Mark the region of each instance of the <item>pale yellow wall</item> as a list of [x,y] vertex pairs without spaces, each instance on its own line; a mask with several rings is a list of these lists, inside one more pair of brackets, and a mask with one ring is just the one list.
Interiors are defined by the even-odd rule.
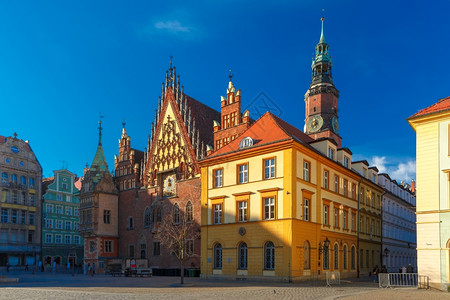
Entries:
[[416,154],[417,192],[417,199],[421,199],[417,203],[417,212],[433,210],[439,210],[439,184],[438,139],[438,122],[427,123],[416,126],[416,137],[417,143],[416,150]]

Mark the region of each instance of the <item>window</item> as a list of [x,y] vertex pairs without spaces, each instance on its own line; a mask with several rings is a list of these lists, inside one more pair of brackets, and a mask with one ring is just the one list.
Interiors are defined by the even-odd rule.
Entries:
[[105,241],[104,248],[105,246],[104,250],[105,248],[105,253],[110,253],[114,252],[111,250],[113,249],[112,245],[112,241],[107,241],[109,240]]
[[177,203],[174,205],[173,212],[173,220],[174,224],[179,224],[180,220],[180,211],[179,206]]
[[247,201],[239,201],[238,204],[238,220],[239,222],[243,222],[247,221]]
[[56,208],[56,213],[58,214],[62,214],[63,212],[63,207],[61,205],[57,205]]
[[214,269],[222,269],[222,247],[220,243],[217,243],[214,247]]
[[264,219],[267,220],[275,219],[275,198],[273,197],[263,198],[264,202]]
[[65,235],[65,244],[71,244],[71,236],[69,235]]
[[147,244],[144,243],[140,244],[140,259],[146,259],[146,245]]
[[160,254],[160,243],[159,241],[155,241],[154,243],[153,241],[153,256],[159,256]]
[[216,204],[212,207],[214,207],[214,224],[221,224],[222,222],[222,204]]
[[264,247],[264,254],[265,252],[264,258],[265,262],[264,263],[264,269],[269,270],[274,270],[275,268],[275,248],[273,242],[270,241],[266,243]]
[[305,241],[304,244],[303,258],[304,264],[304,269],[307,270],[311,268],[310,263],[310,245],[308,241]]
[[34,225],[35,223],[35,214],[33,212],[29,212],[28,215],[29,221],[29,225]]
[[370,267],[369,266],[369,250],[366,250],[366,268]]
[[74,216],[79,216],[79,210],[80,209],[76,208],[74,210]]
[[334,149],[330,148],[328,148],[328,157],[333,160],[334,160],[334,153],[335,153]]
[[8,218],[9,219],[8,209],[4,208],[2,208],[1,211],[1,222],[3,223],[7,223],[9,222]]
[[324,189],[329,189],[329,172],[325,170],[324,173]]
[[345,209],[343,212],[343,227],[344,229],[348,229],[348,213]]
[[11,182],[15,184],[17,184],[17,175],[15,174],[11,174]]
[[62,242],[62,236],[60,234],[56,234],[58,235],[55,235],[55,243],[57,244],[61,244]]
[[334,227],[339,227],[339,208],[335,207],[334,208]]
[[348,268],[347,261],[347,247],[345,244],[343,247],[343,268],[346,269]]
[[352,184],[352,199],[355,199],[356,197],[356,184]]
[[109,210],[104,210],[103,217],[104,224],[110,224],[111,215],[111,211]]
[[3,190],[1,196],[1,202],[9,203],[10,199],[10,194],[9,190]]
[[352,226],[351,230],[354,231],[355,231],[355,229],[356,225],[355,227],[356,214],[354,213],[352,213],[351,220],[351,228]]
[[134,221],[133,217],[128,217],[127,222],[127,229],[133,229],[134,227]]
[[51,204],[46,204],[46,212],[49,213],[53,213],[53,205]]
[[62,220],[56,220],[56,228],[58,229],[62,229]]
[[347,169],[349,166],[349,161],[348,157],[344,156],[344,165]]
[[145,209],[144,218],[144,227],[149,227],[151,223],[150,220],[151,222],[150,213],[150,209],[148,207]]
[[9,177],[7,173],[3,172],[2,175],[2,181],[3,183],[7,183],[9,179]]
[[216,169],[218,170],[214,170],[214,183],[213,187],[215,188],[222,187],[223,185],[223,169]]
[[304,200],[303,215],[303,220],[306,221],[310,221],[310,200],[305,198]]
[[326,247],[324,244],[323,246],[323,269],[328,269],[330,268],[329,259],[329,247]]
[[13,204],[17,204],[18,202],[18,193],[17,191],[13,191],[12,196],[12,202]]
[[26,211],[21,211],[20,224],[26,224]]
[[363,249],[360,249],[360,253],[359,264],[360,268],[361,268],[365,267],[363,265],[364,260],[363,259]]
[[62,189],[64,190],[68,190],[68,186],[67,183],[62,183]]
[[74,222],[74,230],[77,231],[79,230],[79,223],[78,222]]
[[21,176],[20,179],[21,184],[25,186],[27,185],[27,180],[25,176]]
[[52,243],[52,235],[50,234],[46,234],[45,237],[45,242],[48,243]]
[[78,244],[76,245],[80,244],[80,236],[76,235],[75,237],[74,235],[74,244]]
[[334,191],[337,193],[339,193],[339,177],[335,175],[334,180]]
[[275,178],[275,158],[271,158],[269,159],[265,159],[264,162],[264,179],[268,179]]
[[66,210],[66,214],[67,216],[71,216],[72,214],[72,207],[66,207],[65,212]]
[[35,206],[36,202],[36,198],[35,194],[29,194],[29,205],[31,206]]
[[35,179],[33,178],[29,178],[29,187],[34,189],[35,187]]
[[242,165],[238,165],[238,183],[240,184],[249,182],[248,181],[248,164],[244,164]]
[[334,270],[338,270],[339,268],[339,251],[338,246],[336,243],[334,246]]
[[51,229],[53,226],[53,220],[51,219],[46,219],[46,226],[44,227]]
[[244,242],[243,242],[239,244],[238,251],[238,269],[247,269],[247,252],[248,254],[247,244]]
[[355,251],[355,247],[352,246],[351,249],[351,269],[354,270],[356,265],[355,262],[356,262]]
[[71,230],[71,221],[65,221],[65,229],[67,230]]
[[18,220],[18,214],[17,210],[13,210],[15,209],[11,210],[11,223],[17,224]]
[[128,248],[128,254],[130,255],[127,255],[131,258],[134,258],[134,245],[129,245]]
[[194,241],[193,239],[190,239],[186,240],[186,253],[188,256],[192,256],[194,253]]
[[193,206],[191,201],[188,201],[187,205],[186,203],[186,221],[188,222],[192,222],[193,220]]
[[304,161],[303,164],[303,179],[308,182],[310,181],[310,163],[306,161]]
[[344,179],[343,182],[343,190],[344,196],[346,196],[347,198],[348,194],[348,180]]
[[329,216],[328,215],[329,211],[329,207],[328,205],[324,205],[324,212],[323,216],[324,220],[323,221],[324,225],[329,225],[329,221],[328,220]]

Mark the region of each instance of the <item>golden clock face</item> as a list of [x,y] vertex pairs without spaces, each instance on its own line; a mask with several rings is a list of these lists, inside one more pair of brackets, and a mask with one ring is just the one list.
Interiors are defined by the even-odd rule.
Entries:
[[175,179],[171,176],[169,176],[165,179],[164,184],[164,192],[167,193],[173,193],[175,188]]
[[314,116],[313,116],[308,120],[307,125],[308,132],[315,132],[319,131],[323,124],[323,120],[321,116],[320,115],[316,115]]

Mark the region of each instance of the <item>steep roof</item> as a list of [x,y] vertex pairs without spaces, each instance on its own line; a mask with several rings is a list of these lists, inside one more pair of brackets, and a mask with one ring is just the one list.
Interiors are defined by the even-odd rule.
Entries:
[[426,115],[439,112],[444,111],[450,110],[450,97],[446,97],[446,98],[441,99],[436,103],[428,107],[421,110],[415,114],[408,118],[409,119],[415,118],[417,117]]
[[269,112],[267,112],[254,123],[244,132],[240,136],[241,138],[234,140],[211,154],[208,158],[221,155],[239,150],[239,145],[243,137],[250,137],[253,141],[253,147],[266,145],[290,139],[294,139],[301,142],[309,147],[308,143],[314,140],[304,133],[290,124]]

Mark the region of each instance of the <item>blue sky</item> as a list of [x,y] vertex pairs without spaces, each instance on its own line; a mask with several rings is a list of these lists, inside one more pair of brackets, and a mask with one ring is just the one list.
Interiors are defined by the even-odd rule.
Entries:
[[171,54],[186,93],[216,109],[220,109],[220,96],[226,93],[228,70],[232,68],[235,87],[242,90],[243,108],[247,107],[261,91],[280,107],[279,116],[302,130],[305,116],[304,97],[311,80],[311,59],[320,35],[320,18],[325,8],[325,37],[329,45],[334,64],[333,75],[335,84],[340,93],[339,105],[340,131],[344,145],[352,150],[354,159],[366,159],[399,180],[410,180],[415,177],[415,134],[404,119],[450,93],[448,82],[450,65],[447,55],[450,44],[448,17],[450,1],[257,1],[225,1],[1,1],[0,6],[0,126],[0,135],[10,136],[16,131],[19,138],[29,141],[44,169],[44,177],[50,176],[66,162],[69,170],[81,176],[84,165],[93,161],[98,139],[97,124],[100,112],[104,117],[103,146],[111,170],[113,166],[113,155],[117,153],[123,118],[135,149],[144,149]]

